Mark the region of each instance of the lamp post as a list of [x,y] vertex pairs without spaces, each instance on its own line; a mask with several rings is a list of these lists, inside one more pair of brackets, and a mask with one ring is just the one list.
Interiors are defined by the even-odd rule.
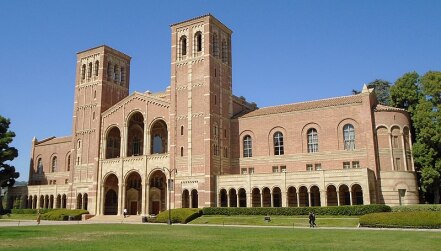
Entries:
[[168,225],[170,225],[172,224],[171,217],[171,210],[170,206],[171,202],[171,197],[172,185],[173,181],[171,178],[171,174],[173,173],[177,173],[177,169],[173,168],[174,169],[170,169],[166,167],[163,167],[163,171],[168,171],[169,175],[168,182],[167,181],[168,197]]

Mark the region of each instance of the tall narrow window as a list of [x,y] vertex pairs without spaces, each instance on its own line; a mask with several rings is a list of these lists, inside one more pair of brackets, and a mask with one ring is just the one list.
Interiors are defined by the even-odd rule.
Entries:
[[355,131],[353,125],[349,124],[347,124],[343,127],[343,131],[344,149],[347,150],[354,150],[355,148]]
[[43,172],[43,167],[42,160],[40,157],[37,162],[37,174],[42,174]]
[[195,50],[197,52],[201,52],[202,50],[202,34],[200,31],[195,34],[195,47],[196,45]]
[[114,68],[114,79],[115,81],[119,81],[119,78],[118,65],[115,65]]
[[95,70],[94,75],[97,76],[98,76],[99,68],[99,61],[97,61],[99,60],[95,61]]
[[226,40],[223,40],[222,43],[222,61],[223,63],[227,63],[228,61],[228,46]]
[[181,126],[181,135],[185,134],[184,133],[184,126]]
[[219,57],[219,45],[218,38],[216,33],[213,33],[213,39],[212,43],[213,49],[213,56],[215,57]]
[[250,135],[246,135],[243,139],[243,157],[252,157],[252,139]]
[[67,157],[67,169],[65,170],[70,171],[71,162],[71,158],[69,154]]
[[125,69],[126,68],[122,67],[120,69],[120,80],[123,84],[125,81]]
[[307,134],[308,152],[311,153],[318,152],[318,137],[317,130],[314,128],[310,128],[312,129],[309,129]]
[[50,171],[55,172],[56,172],[57,168],[57,158],[55,155],[52,159],[52,170]]
[[81,79],[84,80],[85,78],[86,70],[86,66],[87,65],[83,64],[81,70]]
[[180,149],[180,153],[182,157],[184,153],[182,152],[184,152],[184,148],[182,146]]
[[187,40],[186,36],[181,36],[180,41],[180,54],[181,58],[179,59],[183,59],[184,55],[185,57],[187,53]]
[[284,155],[283,135],[281,132],[276,132],[274,135],[274,155]]
[[107,80],[111,80],[112,76],[112,66],[111,62],[108,62],[107,67]]
[[92,62],[90,62],[88,68],[88,78],[91,78],[92,74],[92,64],[93,66]]

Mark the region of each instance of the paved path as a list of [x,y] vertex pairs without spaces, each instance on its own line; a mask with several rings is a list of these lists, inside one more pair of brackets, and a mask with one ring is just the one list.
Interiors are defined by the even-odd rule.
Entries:
[[[48,221],[42,220],[39,225],[67,225],[90,224],[134,224],[155,225],[166,225],[163,223],[142,223],[141,220],[135,222],[133,217],[130,221],[128,218],[116,217],[111,217],[108,221],[98,220],[74,221]],[[441,229],[425,229],[403,228],[365,228],[343,227],[318,227],[313,229],[318,231],[324,229],[341,230],[364,231],[405,231],[428,232],[441,232]],[[173,224],[180,227],[227,227],[250,228],[266,228],[305,229],[311,229],[308,227],[294,226],[271,226],[249,225],[228,225],[206,224]],[[0,227],[6,227],[29,226],[38,226],[35,220],[0,220]]]

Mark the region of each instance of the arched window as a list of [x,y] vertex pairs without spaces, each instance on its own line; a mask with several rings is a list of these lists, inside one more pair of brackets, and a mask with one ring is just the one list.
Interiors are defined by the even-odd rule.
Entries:
[[52,159],[52,166],[51,170],[52,172],[56,172],[57,170],[57,158],[55,155]]
[[180,151],[181,156],[185,155],[184,154],[184,148],[182,147],[181,146]]
[[184,126],[181,126],[181,135],[185,134],[184,133]]
[[252,140],[250,135],[246,135],[243,139],[243,157],[252,157]]
[[283,135],[283,134],[279,131],[275,133],[273,137],[274,141],[274,155],[284,155]]
[[218,38],[216,33],[213,33],[213,43],[212,41],[213,47],[213,55],[214,57],[218,57],[219,55],[219,45]]
[[195,52],[201,52],[202,50],[202,34],[199,30],[197,33],[196,31],[195,38]]
[[228,61],[228,46],[226,40],[223,40],[222,43],[222,61],[223,63],[227,63]]
[[308,130],[307,135],[308,151],[309,153],[318,152],[318,134],[316,129],[314,128],[312,128]]
[[37,162],[37,174],[42,174],[43,172],[43,165],[42,160],[40,157]]
[[98,59],[95,63],[95,70],[94,75],[97,76],[98,76],[99,67],[99,63]]
[[354,150],[355,148],[355,133],[354,126],[351,124],[347,124],[343,127],[343,131],[344,149],[347,150]]
[[179,43],[180,47],[180,52],[179,50],[180,54],[179,52],[180,56],[180,59],[183,59],[184,55],[185,57],[187,53],[187,40],[186,36],[181,36]]
[[120,75],[121,79],[120,80],[122,83],[125,82],[125,68],[123,67],[120,68],[120,72],[121,74]]
[[70,171],[71,161],[71,157],[69,154],[67,157],[67,171]]
[[86,70],[86,66],[87,65],[83,64],[81,70],[81,79],[84,80],[85,78]]
[[77,143],[77,148],[80,149],[81,147],[81,140],[78,140]]
[[114,79],[115,81],[119,81],[119,78],[118,65],[114,65]]
[[93,66],[92,62],[90,62],[88,68],[88,78],[91,78],[92,74],[92,64]]
[[111,80],[112,74],[112,66],[111,62],[108,62],[107,69],[107,80]]

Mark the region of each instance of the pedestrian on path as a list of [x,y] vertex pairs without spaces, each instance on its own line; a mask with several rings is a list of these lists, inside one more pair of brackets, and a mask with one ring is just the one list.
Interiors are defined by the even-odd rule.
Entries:
[[37,219],[36,219],[38,226],[40,224],[41,216],[39,209],[37,212]]
[[123,211],[124,218],[126,218],[127,214],[127,210],[125,207]]

